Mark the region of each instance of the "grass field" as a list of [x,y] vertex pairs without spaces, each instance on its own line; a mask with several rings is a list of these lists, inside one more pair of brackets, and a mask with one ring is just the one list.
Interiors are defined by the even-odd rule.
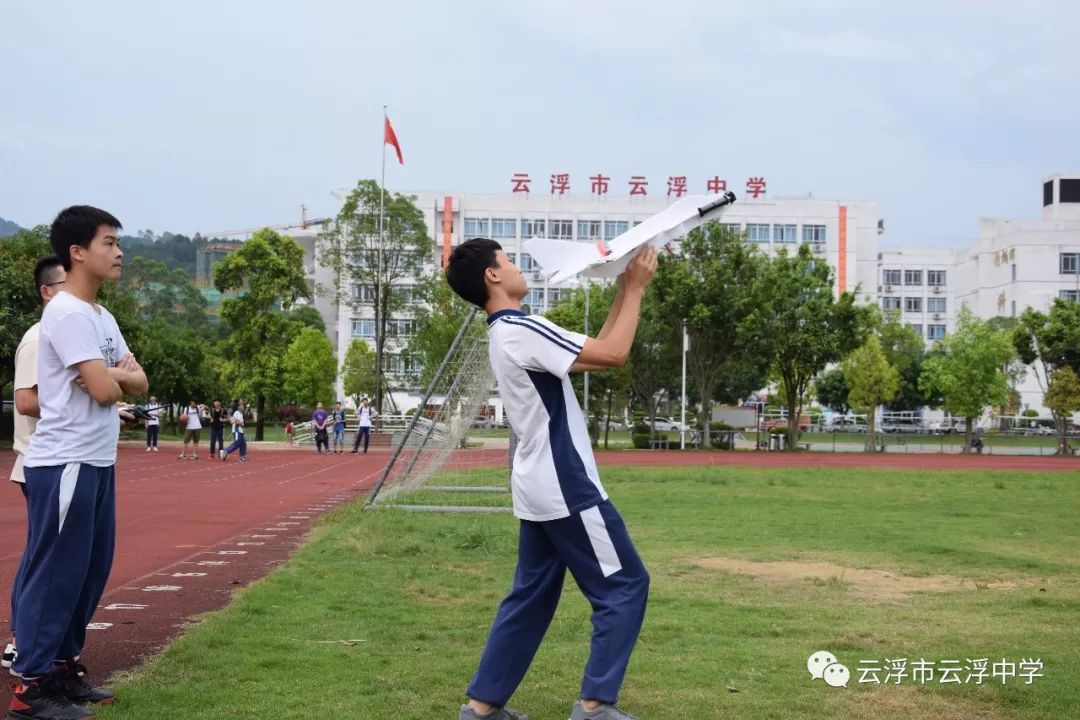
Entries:
[[[605,481],[652,573],[651,601],[643,632],[628,675],[621,704],[644,719],[787,718],[1072,718],[1080,716],[1080,473],[1033,475],[977,472],[960,473],[814,470],[760,470],[726,467],[688,470],[605,469]],[[203,619],[155,660],[115,687],[121,700],[96,712],[100,718],[455,718],[497,604],[509,586],[516,547],[516,522],[508,515],[462,516],[369,511],[351,505],[330,513],[290,562],[239,595],[231,607]],[[537,660],[512,703],[536,720],[566,720],[589,646],[589,608],[569,580],[563,602]],[[859,661],[985,659],[1041,658],[1044,676],[1026,685],[1018,678],[981,684],[858,684]],[[816,650],[829,650],[852,670],[848,688],[832,688],[808,676],[806,658]]]

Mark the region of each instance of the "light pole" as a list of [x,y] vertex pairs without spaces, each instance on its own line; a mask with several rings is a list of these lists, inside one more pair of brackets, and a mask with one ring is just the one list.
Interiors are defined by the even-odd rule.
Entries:
[[[589,427],[589,372],[585,371],[583,377],[584,399],[584,405],[583,409],[587,428]],[[584,329],[584,335],[589,336],[589,312],[590,290],[591,282],[586,279],[585,292]]]
[[682,338],[683,342],[682,355],[682,379],[681,396],[680,449],[685,449],[686,419],[686,357],[689,347],[689,339],[686,327],[686,321],[682,320]]

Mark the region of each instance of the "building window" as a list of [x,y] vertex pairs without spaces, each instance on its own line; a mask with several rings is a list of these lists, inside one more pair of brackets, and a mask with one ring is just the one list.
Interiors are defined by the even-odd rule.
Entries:
[[372,285],[368,285],[356,285],[352,286],[352,299],[354,302],[367,303],[373,303],[375,299],[375,287]]
[[352,320],[351,337],[371,338],[375,338],[374,325],[374,320],[370,319]]
[[942,286],[946,285],[946,271],[942,270],[929,270],[927,273],[927,284],[933,286]]
[[748,223],[746,226],[746,237],[749,242],[762,243],[768,244],[769,240],[770,226],[767,224],[760,224]]
[[920,270],[904,270],[904,286],[923,286],[923,272]]
[[893,285],[897,286],[901,285],[902,271],[900,270],[891,270],[887,269],[883,271],[883,285]]
[[604,238],[606,242],[628,231],[629,229],[629,221],[604,221]]
[[489,220],[485,218],[472,218],[466,217],[464,220],[464,234],[466,238],[475,238],[477,237],[488,238],[490,234],[490,227]]
[[543,301],[543,288],[532,288],[522,300],[522,305],[528,305],[532,315],[544,312]]
[[927,299],[927,311],[933,313],[946,313],[946,299],[944,298],[932,297]]
[[1080,253],[1061,253],[1059,257],[1060,269],[1060,274],[1080,274]]
[[940,340],[944,339],[946,332],[946,326],[942,324],[932,324],[927,326],[927,339],[932,340]]
[[518,266],[521,271],[531,271],[539,269],[539,265],[533,259],[530,254],[522,252],[521,257],[521,264]]
[[415,320],[411,319],[398,319],[392,318],[387,321],[386,332],[389,337],[411,337],[415,331]]
[[579,241],[595,243],[600,241],[601,237],[601,221],[597,220],[578,220],[577,238]]
[[904,300],[904,310],[908,313],[917,313],[922,312],[922,298],[916,297],[906,297]]
[[802,239],[804,243],[816,245],[825,245],[827,237],[826,234],[827,229],[825,225],[803,225]]
[[740,235],[742,231],[742,227],[740,223],[722,223],[720,226],[724,229],[736,235]]
[[773,242],[778,243],[793,243],[797,242],[796,234],[797,226],[793,224],[780,225],[773,225]]
[[524,219],[521,225],[521,237],[524,239],[546,236],[546,221],[542,219]]
[[1060,290],[1059,293],[1059,298],[1066,301],[1080,302],[1080,290]]
[[886,310],[901,310],[901,297],[886,296],[882,298],[882,308]]
[[491,239],[516,239],[517,235],[517,219],[495,218],[491,222]]
[[923,325],[919,324],[907,324],[906,328],[907,327],[914,331],[916,335],[921,338],[924,337],[923,330]]
[[548,301],[551,306],[553,306],[564,300],[569,298],[571,290],[562,288],[548,288]]
[[573,221],[569,220],[551,220],[549,227],[549,237],[553,239],[566,240],[573,240]]

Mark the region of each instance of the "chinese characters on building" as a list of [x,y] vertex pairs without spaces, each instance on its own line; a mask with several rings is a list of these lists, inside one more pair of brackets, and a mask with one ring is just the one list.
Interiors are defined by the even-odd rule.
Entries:
[[[703,185],[706,194],[717,194],[727,192],[729,186],[727,180],[715,175],[701,183],[689,184],[687,176],[668,176],[666,180],[666,196],[674,198],[679,198],[689,193],[697,191]],[[549,178],[550,194],[561,196],[569,194],[573,186],[570,173],[551,173]],[[588,177],[589,193],[594,196],[607,196],[612,186],[612,178],[600,173]],[[633,175],[628,178],[625,186],[628,196],[647,196],[649,192],[649,181],[645,175]],[[744,185],[746,197],[756,199],[766,196],[767,184],[765,177],[748,177]],[[532,179],[528,173],[518,172],[511,177],[512,193],[531,194]],[[620,187],[621,183],[616,181],[615,186]]]

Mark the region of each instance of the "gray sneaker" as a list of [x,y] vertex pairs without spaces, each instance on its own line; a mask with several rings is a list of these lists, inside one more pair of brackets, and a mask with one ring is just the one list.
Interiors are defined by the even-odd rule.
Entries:
[[603,703],[593,710],[585,710],[579,700],[574,705],[572,711],[570,720],[638,720],[636,717],[620,709],[614,705]]
[[467,705],[462,705],[459,715],[459,720],[529,720],[526,714],[503,707],[497,707],[486,714],[479,714]]

